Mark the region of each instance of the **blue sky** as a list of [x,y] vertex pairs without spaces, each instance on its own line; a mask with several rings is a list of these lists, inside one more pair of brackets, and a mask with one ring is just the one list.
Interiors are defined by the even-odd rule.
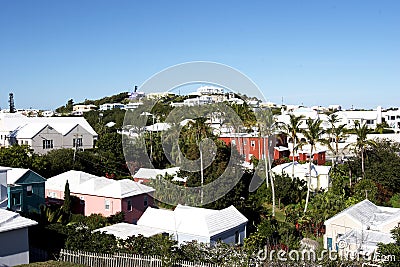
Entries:
[[400,106],[400,1],[392,0],[328,1],[238,1],[232,0],[222,1],[99,1],[0,1],[0,108],[7,108],[8,92],[14,92],[16,108],[32,108],[52,109],[64,104],[72,97],[78,103],[86,98],[94,99],[132,89],[134,85],[139,85],[158,71],[173,65],[190,61],[213,61],[229,65],[241,71],[252,79],[260,88],[268,100],[279,103],[293,104],[316,105],[341,104],[344,108],[356,107],[372,108],[381,105],[385,107]]

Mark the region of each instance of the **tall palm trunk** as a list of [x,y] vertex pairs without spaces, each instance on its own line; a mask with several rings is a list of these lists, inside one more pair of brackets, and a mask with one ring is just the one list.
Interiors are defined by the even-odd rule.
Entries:
[[305,214],[307,211],[307,210],[310,194],[311,175],[312,165],[312,157],[313,151],[313,147],[311,144],[311,150],[309,160],[309,173],[307,181],[307,193],[305,206],[304,211]]
[[[271,167],[272,167],[269,150],[271,147],[271,138],[268,137],[268,168],[269,166],[268,172],[270,179],[272,195],[272,216],[275,217],[275,204],[276,206],[275,199],[275,193],[274,184],[273,175],[271,171]],[[267,175],[267,179],[268,181],[268,177]]]
[[265,171],[266,178],[266,182],[267,188],[269,187],[268,170],[268,164],[267,159],[269,162],[269,153],[267,152],[266,143],[265,137],[263,137],[263,141],[264,155]]
[[294,177],[294,172],[295,156],[295,151],[296,143],[296,139],[294,136],[293,140],[293,144],[292,155],[292,180]]
[[364,159],[364,148],[361,148],[361,160],[362,174],[362,178],[365,178]]

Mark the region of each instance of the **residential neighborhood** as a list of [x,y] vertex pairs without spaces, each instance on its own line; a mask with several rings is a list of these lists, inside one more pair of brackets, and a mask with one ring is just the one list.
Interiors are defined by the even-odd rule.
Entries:
[[328,1],[126,1],[20,1],[0,1],[0,267],[120,267],[400,267],[400,33],[400,0]]
[[[224,89],[201,87],[196,91],[211,98],[208,102],[199,105],[227,104],[244,106],[238,114],[264,112],[273,120],[273,129],[268,136],[249,117],[242,128],[230,128],[222,113],[212,113],[213,120],[182,119],[179,125],[185,148],[181,149],[185,157],[196,159],[196,151],[188,150],[199,142],[191,140],[192,132],[203,138],[212,138],[222,152],[237,160],[244,173],[239,183],[242,189],[236,188],[213,203],[197,207],[188,205],[185,196],[177,196],[176,205],[164,204],[162,199],[174,199],[174,191],[165,190],[162,180],[184,188],[200,186],[197,174],[189,171],[186,166],[168,164],[170,159],[159,152],[164,149],[158,141],[174,133],[175,126],[161,120],[162,114],[152,114],[142,133],[113,121],[122,108],[108,108],[105,116],[103,108],[90,104],[90,109],[79,105],[71,111],[70,117],[30,117],[17,113],[1,113],[1,122],[4,143],[2,153],[15,150],[20,160],[15,162],[5,154],[1,156],[0,203],[5,215],[21,219],[7,221],[7,235],[16,229],[24,229],[25,254],[12,254],[11,249],[1,260],[11,266],[16,262],[26,263],[37,258],[37,249],[50,250],[48,241],[35,239],[37,235],[52,225],[63,225],[71,235],[62,241],[65,245],[59,249],[84,249],[85,243],[95,238],[100,240],[119,239],[128,248],[130,243],[145,237],[152,243],[161,238],[174,242],[183,250],[195,242],[212,248],[222,243],[245,252],[260,249],[265,245],[295,247],[314,242],[311,247],[336,252],[345,259],[355,255],[366,256],[378,253],[384,245],[397,243],[394,233],[399,223],[400,194],[390,187],[382,188],[387,180],[375,180],[368,166],[374,163],[362,153],[387,153],[384,147],[388,145],[394,150],[398,145],[395,125],[384,125],[384,133],[378,128],[386,119],[382,108],[378,109],[379,125],[368,123],[369,113],[354,113],[340,109],[317,109],[293,106],[289,107],[275,105],[263,108],[223,101]],[[123,156],[122,139],[139,140],[144,139],[153,167],[142,166],[132,158]],[[203,174],[206,181],[212,181],[223,169],[206,168]],[[34,148],[38,139],[54,140],[52,149]],[[263,182],[253,194],[247,190],[253,175]],[[295,241],[287,243],[279,232],[290,228]],[[170,106],[171,93],[157,98],[161,105]],[[106,246],[92,251],[105,252],[106,248],[118,251],[117,247]],[[387,197],[381,199],[382,190],[393,190]],[[85,233],[71,225],[86,225]],[[277,228],[271,236],[264,230]],[[141,94],[140,101],[146,102],[147,94]],[[135,111],[140,113],[145,104],[140,104]],[[214,161],[220,166],[224,161],[218,157]],[[306,235],[321,239],[321,245]],[[201,135],[197,132],[200,126],[206,130]],[[175,105],[174,109],[183,109],[188,107]],[[400,149],[391,156],[398,158]],[[21,227],[15,222],[26,221]],[[316,133],[313,137],[312,127],[316,127]],[[78,131],[81,135],[78,139],[74,138]],[[257,209],[255,200],[262,204]],[[85,110],[81,116],[75,112]],[[93,120],[93,113],[99,118]],[[105,157],[114,159],[108,162]]]

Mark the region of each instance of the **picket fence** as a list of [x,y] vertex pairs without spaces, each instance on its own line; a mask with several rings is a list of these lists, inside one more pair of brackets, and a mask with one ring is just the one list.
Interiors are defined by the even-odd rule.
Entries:
[[144,256],[131,254],[121,253],[110,254],[96,253],[80,251],[73,251],[62,249],[60,252],[60,261],[67,262],[89,266],[98,267],[119,267],[123,266],[136,267],[203,267],[221,267],[220,265],[205,263],[196,263],[185,261],[175,261],[171,262],[160,257],[156,256]]

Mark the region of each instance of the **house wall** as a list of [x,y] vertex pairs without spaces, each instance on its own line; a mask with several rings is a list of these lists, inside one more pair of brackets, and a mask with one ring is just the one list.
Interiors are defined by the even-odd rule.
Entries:
[[334,219],[327,224],[325,225],[326,229],[326,231],[324,235],[324,248],[328,250],[328,246],[327,242],[328,238],[332,238],[332,250],[336,250],[336,246],[337,240],[338,235],[342,235],[349,231],[353,229],[362,229],[362,225],[355,221],[349,216],[345,214],[341,216],[338,216],[338,218]]
[[29,253],[28,232],[28,228],[21,228],[23,229],[18,229],[10,231],[4,232],[0,232],[0,266],[11,266],[23,264],[29,264]]
[[388,224],[383,225],[383,227],[379,230],[382,232],[386,233],[390,233],[392,229],[393,229],[399,225],[400,221],[394,220],[393,221],[386,223]]
[[[149,205],[150,206],[154,206],[154,199],[152,195],[153,194],[140,194],[142,195],[138,195],[122,199],[122,210],[125,214],[125,221],[129,223],[136,223],[137,221],[142,215]],[[131,201],[131,206],[132,206],[130,210],[128,210],[128,201]],[[144,205],[145,199],[146,197],[147,199],[147,206]]]
[[[35,136],[31,139],[31,147],[34,151],[36,153],[40,154],[44,154],[51,150],[61,148],[62,146],[62,138],[63,140],[62,134],[58,132],[53,128],[47,125],[47,126]],[[53,140],[53,148],[48,148],[44,149],[43,146],[43,140]]]
[[82,138],[83,146],[77,148],[88,149],[93,148],[94,146],[94,136],[86,130],[80,125],[77,125],[77,126],[64,136],[63,141],[62,147],[65,148],[74,148],[73,143],[73,139],[78,138]]
[[[71,192],[71,195],[77,196],[79,198],[84,202],[84,216],[88,216],[92,214],[97,214],[99,213],[106,217],[116,214],[118,212],[122,211],[122,203],[121,199],[112,198],[99,196],[96,196]],[[47,189],[45,190],[47,198],[64,199],[64,192],[57,190]],[[110,207],[107,211],[105,208],[106,201],[109,201]]]
[[7,197],[7,170],[3,169],[5,170],[0,170],[0,203],[6,199]]
[[235,244],[235,240],[236,232],[238,232],[239,236],[238,244],[242,244],[245,242],[243,242],[246,237],[246,224],[244,224],[237,227],[230,229],[229,230],[211,237],[210,239],[210,243],[213,244],[214,244],[220,240],[221,241],[227,244]]

